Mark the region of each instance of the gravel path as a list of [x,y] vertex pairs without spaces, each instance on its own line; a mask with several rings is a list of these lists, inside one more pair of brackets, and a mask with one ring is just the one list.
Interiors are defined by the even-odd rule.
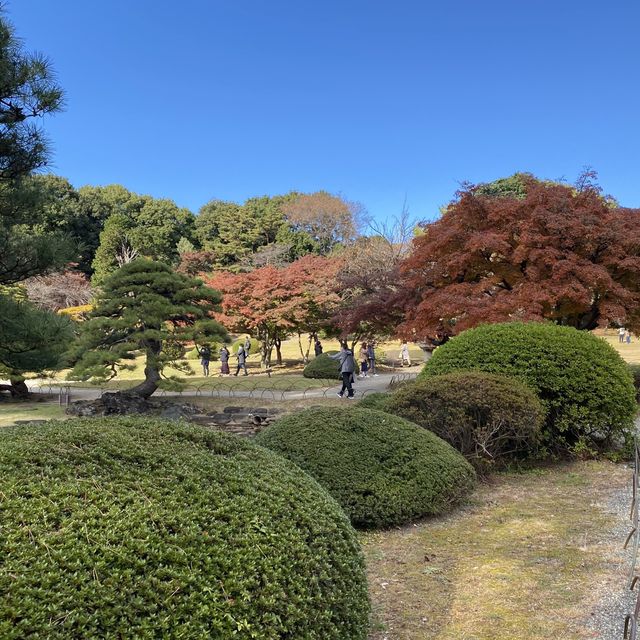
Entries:
[[604,531],[601,543],[607,560],[611,566],[610,576],[604,581],[594,585],[594,593],[596,602],[584,624],[591,633],[588,637],[600,640],[619,640],[623,639],[624,619],[634,608],[638,589],[632,592],[629,588],[629,576],[632,558],[631,542],[628,549],[623,549],[624,542],[631,529],[629,515],[632,493],[632,467],[629,467],[629,481],[624,488],[613,491],[604,509],[606,513],[611,515],[612,522],[616,523],[611,529]]

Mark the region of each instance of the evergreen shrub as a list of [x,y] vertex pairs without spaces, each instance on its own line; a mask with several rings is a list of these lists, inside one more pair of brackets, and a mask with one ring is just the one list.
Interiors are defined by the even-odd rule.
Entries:
[[384,392],[375,392],[365,395],[358,403],[358,407],[363,408],[387,411],[387,403],[392,394]]
[[[250,338],[250,345],[251,345],[249,354],[250,356],[255,355],[260,353],[260,342],[254,338]],[[240,345],[244,346],[246,335],[234,341],[230,349],[230,353],[236,355]]]
[[544,421],[545,414],[543,406],[533,391],[522,382],[499,375],[480,372],[457,372],[421,379],[414,384],[403,387],[393,394],[384,398],[380,405],[381,409],[403,417],[433,432],[457,449],[479,470],[483,471],[514,459],[528,456],[535,451]]
[[196,639],[205,638],[316,639],[367,640],[369,607],[363,559],[355,533],[339,506],[316,482],[286,460],[245,440],[199,427],[144,418],[80,420],[7,428],[0,431],[0,595],[0,637],[4,640],[39,638],[51,640],[78,638]]
[[[303,371],[303,376],[307,378],[324,379],[328,380],[333,379],[340,380],[341,376],[339,370],[339,362],[330,358],[331,355],[335,355],[338,351],[328,351],[317,356],[311,360],[305,367]],[[359,370],[357,366],[355,370]]]
[[595,447],[603,451],[614,443],[630,436],[637,407],[632,379],[628,367],[617,352],[604,340],[588,332],[548,323],[513,323],[484,325],[463,332],[434,351],[433,355],[420,374],[424,378],[456,371],[483,371],[521,380],[535,391],[542,402],[547,414],[543,436],[546,446],[554,450],[581,450]]
[[475,472],[467,461],[449,445],[432,433],[396,416],[379,411],[352,406],[336,408],[315,408],[284,416],[257,436],[257,442],[283,455],[314,477],[342,506],[354,525],[365,528],[379,528],[402,524],[424,516],[440,514],[448,510],[466,496],[474,486]]

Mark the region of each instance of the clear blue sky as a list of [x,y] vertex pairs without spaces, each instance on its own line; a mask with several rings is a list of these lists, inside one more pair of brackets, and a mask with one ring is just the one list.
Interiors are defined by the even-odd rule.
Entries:
[[522,170],[548,178],[575,178],[585,164],[598,170],[603,187],[627,206],[640,206],[640,3],[630,0],[457,0],[106,0],[9,0],[8,14],[27,47],[48,54],[67,93],[67,110],[44,123],[56,149],[52,169],[76,185],[119,183],[134,191],[170,198],[195,211],[212,197],[241,201],[254,195],[325,189],[359,201],[378,219],[398,211],[406,195],[413,216],[432,219],[462,181],[487,181]]

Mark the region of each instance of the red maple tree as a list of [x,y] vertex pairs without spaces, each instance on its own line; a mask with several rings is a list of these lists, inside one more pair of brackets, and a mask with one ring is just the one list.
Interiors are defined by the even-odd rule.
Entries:
[[400,284],[397,296],[388,303],[403,313],[403,320],[396,329],[399,335],[417,340],[442,339],[480,323],[516,320],[549,320],[583,330],[609,324],[622,324],[636,331],[640,330],[640,210],[621,207],[601,194],[599,187],[584,177],[576,187],[539,181],[531,177],[526,181],[526,194],[522,198],[485,196],[472,187],[464,188],[439,220],[423,226],[424,234],[414,240],[412,252],[400,267]]
[[237,273],[221,272],[208,279],[208,284],[223,293],[222,312],[216,316],[229,330],[249,333],[257,337],[261,344],[262,366],[270,366],[272,350],[276,348],[277,362],[281,364],[280,343],[286,336],[297,333],[302,356],[305,356],[300,337],[302,333],[316,333],[331,315],[339,300],[336,290],[336,275],[340,267],[340,260],[308,255],[282,268],[266,266],[247,273]]

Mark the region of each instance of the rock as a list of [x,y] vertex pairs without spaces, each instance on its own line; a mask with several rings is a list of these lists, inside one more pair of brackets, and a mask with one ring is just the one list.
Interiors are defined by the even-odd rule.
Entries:
[[192,413],[185,410],[185,408],[180,405],[171,405],[162,410],[159,417],[163,419],[175,421],[184,420],[189,420],[192,414]]

